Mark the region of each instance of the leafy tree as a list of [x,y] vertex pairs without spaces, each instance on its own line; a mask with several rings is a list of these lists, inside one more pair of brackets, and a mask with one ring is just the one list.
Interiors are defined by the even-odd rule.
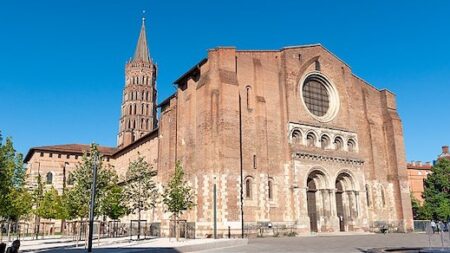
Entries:
[[[94,214],[97,218],[101,214],[100,212],[104,203],[105,194],[111,186],[117,183],[118,179],[117,174],[109,167],[104,166],[102,160],[102,156],[98,150],[98,145],[92,144],[89,153],[83,154],[82,160],[73,173],[74,184],[72,188],[67,191],[67,195],[63,201],[66,210],[65,211],[68,218],[79,218],[82,220],[88,217],[89,213],[90,196],[91,192],[91,187],[93,180],[93,167],[95,162],[97,163],[97,172],[95,204]],[[94,157],[98,157],[97,161],[94,161]]]
[[155,207],[158,194],[157,188],[155,183],[153,179],[158,173],[153,169],[151,165],[144,160],[144,157],[139,156],[138,158],[130,163],[126,175],[126,182],[124,195],[128,202],[129,211],[134,214],[137,212],[138,214],[138,240],[140,237],[140,230],[141,210],[147,210]]
[[177,242],[179,238],[178,219],[184,210],[185,211],[191,209],[195,205],[193,199],[193,193],[192,189],[184,179],[184,172],[180,161],[177,161],[175,168],[175,172],[171,179],[168,183],[167,187],[164,187],[163,202],[167,208],[167,211],[172,213],[174,217],[175,221],[175,227]]
[[46,219],[57,219],[61,218],[62,214],[62,204],[61,197],[58,193],[56,189],[52,186],[50,189],[45,192],[42,198],[39,203],[38,207],[36,208],[36,212],[38,216]]
[[434,219],[441,220],[446,220],[450,219],[450,161],[446,159],[440,159],[432,168],[430,173],[425,181],[424,190],[423,197],[424,195],[424,202],[423,209],[421,212],[430,216]]
[[123,188],[117,185],[112,185],[105,195],[104,200],[104,202],[102,206],[102,213],[111,219],[116,220],[123,216],[127,213],[128,209],[125,202],[124,193]]
[[31,210],[30,199],[30,195],[25,186],[25,181],[26,177],[25,172],[25,168],[23,165],[23,156],[14,149],[13,143],[11,138],[7,138],[4,143],[0,132],[0,209],[0,216],[7,220],[9,225],[11,221],[19,221],[24,216],[28,214]]

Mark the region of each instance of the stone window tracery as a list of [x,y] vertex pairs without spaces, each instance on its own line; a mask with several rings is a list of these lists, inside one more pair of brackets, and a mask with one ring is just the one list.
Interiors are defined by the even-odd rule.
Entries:
[[325,115],[328,111],[330,105],[330,101],[328,92],[324,84],[315,79],[307,79],[303,87],[303,98],[306,105],[309,111],[313,114],[320,117]]

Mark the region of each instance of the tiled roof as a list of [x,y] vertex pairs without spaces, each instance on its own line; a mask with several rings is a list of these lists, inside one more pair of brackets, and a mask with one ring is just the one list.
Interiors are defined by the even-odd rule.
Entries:
[[[90,145],[86,144],[65,144],[63,145],[58,145],[46,146],[34,147],[29,150],[24,160],[25,163],[28,162],[34,152],[39,151],[59,152],[64,153],[72,153],[81,154],[90,149]],[[99,152],[103,155],[110,156],[118,149],[111,147],[99,146],[98,148]]]

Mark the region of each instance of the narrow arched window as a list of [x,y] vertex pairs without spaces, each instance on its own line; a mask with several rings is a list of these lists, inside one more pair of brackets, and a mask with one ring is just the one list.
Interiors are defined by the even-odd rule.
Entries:
[[297,144],[301,144],[302,138],[301,132],[298,130],[294,130],[292,133],[292,138],[291,136],[292,142],[292,143]]
[[133,114],[136,114],[136,104],[133,104]]
[[129,113],[131,116],[132,112],[132,105],[130,103],[129,109]]
[[150,120],[146,119],[146,128],[148,131],[149,127],[149,121]]
[[246,88],[246,99],[247,109],[251,109],[251,88],[252,87],[248,86]]
[[46,184],[52,184],[53,180],[53,174],[50,172],[49,171],[46,175]]
[[149,106],[150,105],[146,104],[146,114],[144,115],[149,115]]
[[144,129],[144,119],[141,119],[141,126],[140,124],[141,129]]
[[365,187],[366,193],[367,206],[370,207],[371,205],[371,201],[370,196],[369,187],[366,183]]
[[309,147],[313,147],[315,146],[316,138],[314,134],[313,133],[309,133],[307,136],[307,146]]
[[272,200],[273,198],[273,184],[272,179],[269,179],[268,184],[268,196],[269,200]]
[[251,197],[252,199],[252,182],[251,178],[247,178],[245,182],[245,197],[250,199]]
[[381,196],[382,206],[385,207],[386,203],[385,198],[385,194],[384,189],[382,186],[380,190],[381,192]]
[[141,114],[144,115],[144,104],[142,104],[141,107]]

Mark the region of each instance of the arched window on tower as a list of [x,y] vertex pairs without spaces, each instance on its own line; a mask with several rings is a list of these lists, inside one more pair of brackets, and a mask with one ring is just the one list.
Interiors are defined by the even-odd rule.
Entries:
[[136,127],[136,123],[134,119],[133,121],[133,129],[137,128]]
[[53,176],[52,172],[48,172],[46,175],[46,184],[52,184],[53,180]]
[[132,105],[130,103],[129,108],[129,113],[131,116],[132,112]]
[[144,120],[142,117],[141,122],[140,128],[143,129],[144,129]]
[[146,111],[145,115],[149,115],[149,106],[150,105],[146,104]]
[[148,101],[149,100],[148,91],[146,93],[146,101]]
[[133,113],[135,116],[136,112],[136,104],[133,104]]
[[144,115],[144,104],[142,104],[141,107],[141,114]]
[[129,130],[131,128],[131,124],[130,120],[127,120],[128,125],[127,123],[128,127]]

